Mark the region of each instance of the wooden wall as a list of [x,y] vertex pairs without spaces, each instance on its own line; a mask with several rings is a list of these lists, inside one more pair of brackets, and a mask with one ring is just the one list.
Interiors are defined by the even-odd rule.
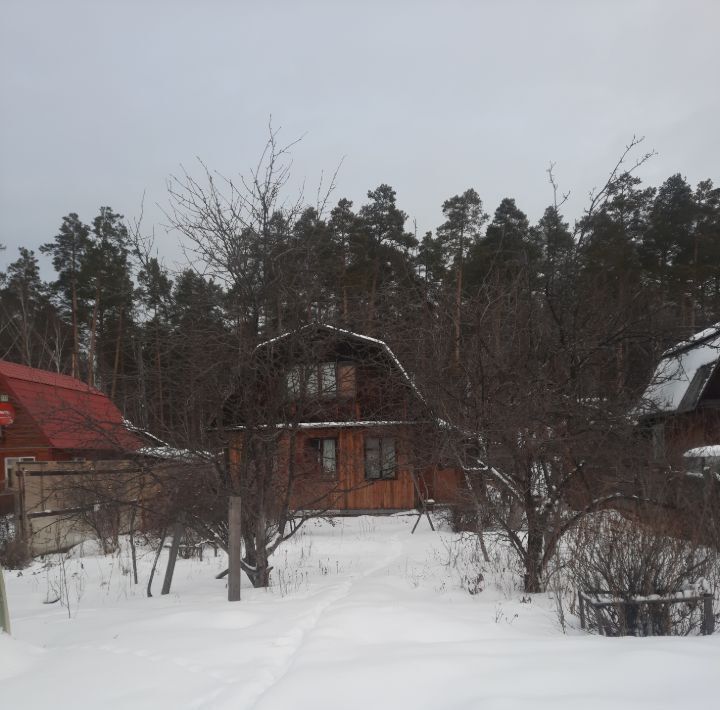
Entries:
[[701,409],[690,412],[678,414],[667,418],[665,426],[665,442],[667,454],[673,463],[680,463],[676,459],[689,449],[701,446],[720,444],[720,410],[712,408]]
[[[79,462],[75,461],[23,463],[17,471],[16,509],[20,533],[27,542],[29,551],[33,556],[67,549],[85,540],[92,539],[97,535],[88,521],[103,514],[103,506],[107,501],[138,500],[148,494],[152,488],[135,462],[114,460],[91,462]],[[130,508],[123,506],[117,510],[120,534],[129,530]]]
[[[409,452],[411,438],[406,427],[339,427],[302,430],[296,434],[295,474],[291,504],[295,509],[333,509],[353,511],[377,510],[384,511],[411,509],[417,505],[418,497],[412,475]],[[397,467],[395,478],[369,481],[365,477],[365,436],[394,437],[396,444]],[[439,503],[453,503],[457,501],[458,486],[464,485],[459,472],[454,469],[426,468],[417,472],[417,480],[423,496],[432,498]],[[335,438],[337,442],[337,476],[331,479],[316,466],[307,465],[307,439]],[[230,463],[238,468],[241,458],[241,433],[235,433],[230,437]],[[281,466],[286,466],[290,435],[286,434],[282,447]]]
[[[13,398],[13,404],[15,408],[16,416],[13,424],[2,428],[2,435],[0,439],[0,491],[5,487],[5,457],[33,457],[37,460],[49,461],[54,458],[51,447],[38,426],[23,407]],[[4,384],[4,380],[0,377],[0,391],[8,391]]]

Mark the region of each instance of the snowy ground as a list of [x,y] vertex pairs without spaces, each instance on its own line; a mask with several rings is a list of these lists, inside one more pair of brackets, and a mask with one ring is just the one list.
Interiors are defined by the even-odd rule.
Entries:
[[[14,638],[0,637],[0,708],[133,708],[212,708],[245,709],[315,708],[352,709],[551,708],[555,710],[717,707],[720,637],[611,639],[580,634],[572,616],[563,634],[551,595],[535,595],[530,601],[514,589],[500,547],[478,595],[466,591],[477,583],[477,557],[471,542],[461,543],[452,533],[430,533],[424,520],[415,536],[410,536],[411,517],[363,518],[310,524],[276,556],[272,590],[244,589],[241,603],[224,602],[225,582],[213,579],[224,567],[223,557],[179,561],[170,596],[145,598],[144,585],[151,562],[150,550],[141,559],[141,586],[133,587],[125,554],[105,558],[84,553],[51,568],[39,561],[21,574],[6,571]],[[44,604],[62,591],[67,603]]]

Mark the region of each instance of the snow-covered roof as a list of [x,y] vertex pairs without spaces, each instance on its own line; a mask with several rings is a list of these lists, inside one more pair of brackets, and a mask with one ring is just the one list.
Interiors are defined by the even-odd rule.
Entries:
[[130,420],[126,418],[123,418],[123,423],[126,429],[136,434],[142,435],[144,437],[160,446],[165,446],[166,444],[163,440],[156,436],[146,429],[138,426]]
[[715,457],[720,458],[720,445],[705,445],[688,450],[682,455],[687,458],[713,458]]
[[698,333],[665,352],[655,371],[652,379],[643,396],[643,414],[690,411],[695,408],[717,365],[720,354],[720,323]]
[[[296,423],[290,422],[285,422],[272,425],[260,425],[255,428],[259,429],[299,429],[297,430],[316,429],[345,428],[352,427],[390,427],[417,424],[417,421],[390,420],[348,420],[346,421],[335,421],[301,422]],[[239,425],[235,427],[230,427],[225,430],[243,430],[247,428],[243,425]]]
[[137,452],[138,454],[152,458],[165,460],[184,461],[189,461],[208,460],[212,458],[212,453],[204,451],[195,451],[187,449],[180,449],[167,445],[153,447],[144,447]]

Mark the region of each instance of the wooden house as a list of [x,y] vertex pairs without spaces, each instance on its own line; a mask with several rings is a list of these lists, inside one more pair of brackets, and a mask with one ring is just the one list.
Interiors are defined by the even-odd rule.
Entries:
[[0,514],[12,512],[14,505],[14,468],[21,462],[113,459],[138,450],[144,443],[138,434],[129,429],[120,412],[106,395],[74,378],[0,360]]
[[[663,355],[643,396],[637,416],[639,433],[648,444],[648,455],[652,460],[645,477],[635,488],[628,491],[644,502],[634,505],[635,513],[660,529],[715,545],[720,541],[720,531],[717,511],[720,498],[720,377],[720,324],[716,324],[667,350]],[[657,508],[650,501],[661,504]]]
[[275,442],[276,446],[267,456],[272,467],[282,467],[283,480],[291,481],[291,507],[298,509],[328,509],[353,513],[407,510],[431,500],[438,503],[453,503],[462,479],[458,471],[444,466],[436,441],[439,427],[412,380],[385,342],[328,325],[312,324],[259,345],[238,383],[237,393],[227,401],[224,414],[230,460],[237,475],[242,476],[250,439]]
[[683,454],[690,449],[720,443],[720,330],[720,323],[672,347],[664,353],[644,394],[639,424],[652,435],[654,457],[657,462],[681,466]]

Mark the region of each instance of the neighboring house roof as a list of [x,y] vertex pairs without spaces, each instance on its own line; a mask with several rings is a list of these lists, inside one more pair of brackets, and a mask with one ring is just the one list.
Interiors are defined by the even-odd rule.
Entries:
[[684,341],[666,351],[656,369],[652,379],[643,396],[642,414],[647,415],[658,413],[686,412],[696,408],[720,360],[720,324],[716,324]]
[[685,451],[683,455],[686,458],[720,458],[720,445],[705,445]]
[[11,400],[31,417],[51,447],[60,449],[113,451],[118,450],[136,450],[142,446],[142,441],[127,428],[119,410],[105,394],[72,377],[0,360],[0,373]]

